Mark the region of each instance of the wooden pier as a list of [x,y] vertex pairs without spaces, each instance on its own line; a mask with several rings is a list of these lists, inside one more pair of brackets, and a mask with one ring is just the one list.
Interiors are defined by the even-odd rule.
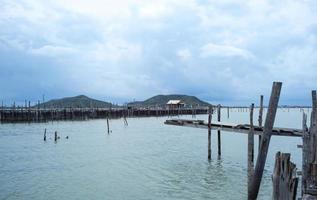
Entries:
[[112,118],[139,117],[169,116],[201,114],[207,114],[209,108],[197,108],[193,109],[189,108],[175,109],[164,109],[142,108],[127,109],[125,108],[114,108],[110,109],[100,108],[90,109],[92,108],[76,108],[54,109],[47,109],[26,107],[18,108],[12,107],[14,108],[0,108],[0,122],[3,123],[28,122],[44,122],[48,121],[69,120],[77,120],[100,119]]
[[[208,159],[211,159],[210,146],[210,134],[211,130],[217,130],[218,134],[218,149],[222,148],[219,138],[219,131],[222,130],[228,132],[241,133],[248,134],[248,185],[247,191],[248,193],[248,200],[253,200],[257,199],[260,186],[267,157],[271,136],[298,137],[302,138],[303,144],[298,146],[302,151],[302,171],[297,173],[296,165],[290,161],[291,155],[286,153],[277,152],[274,172],[272,173],[273,191],[272,198],[275,200],[295,200],[297,195],[297,188],[299,181],[299,176],[301,176],[301,199],[305,200],[312,199],[317,200],[317,112],[317,99],[316,91],[312,91],[312,110],[310,127],[306,126],[307,116],[302,108],[300,108],[303,113],[303,125],[302,129],[297,129],[282,127],[274,127],[274,123],[282,84],[281,82],[274,82],[273,85],[264,126],[262,126],[263,104],[263,97],[261,94],[259,118],[258,117],[259,125],[254,127],[253,120],[253,115],[254,103],[250,107],[250,124],[237,124],[221,122],[218,117],[218,122],[211,122],[211,114],[209,114],[208,121],[198,120],[171,119],[165,121],[165,125],[170,125],[208,129]],[[254,154],[254,134],[259,136],[259,149],[255,165],[253,164]],[[227,108],[227,118],[231,109]],[[219,106],[217,106],[219,114]],[[219,151],[217,156],[220,156]],[[244,111],[246,109],[240,108]]]
[[[222,130],[228,132],[240,133],[249,134],[250,129],[250,125],[248,124],[237,124],[222,122],[213,122],[210,124],[211,130]],[[208,129],[208,123],[203,120],[194,120],[176,119],[172,119],[170,120],[166,120],[164,123],[167,125],[172,125],[197,128]],[[272,129],[272,135],[277,136],[287,136],[302,137],[302,130],[300,129],[280,128],[276,127]],[[258,126],[254,126],[254,134],[258,135],[262,135],[263,133],[263,127]]]

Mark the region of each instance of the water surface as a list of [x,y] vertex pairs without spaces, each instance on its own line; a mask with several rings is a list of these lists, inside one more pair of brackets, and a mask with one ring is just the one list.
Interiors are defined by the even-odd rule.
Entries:
[[[107,134],[106,120],[74,121],[24,124],[0,124],[0,199],[54,199],[58,200],[81,199],[141,200],[154,199],[162,200],[173,199],[246,199],[247,183],[247,134],[222,132],[222,156],[218,158],[217,153],[216,132],[212,131],[212,161],[207,161],[207,130],[192,128],[169,126],[162,124],[168,117],[128,118],[129,126],[125,126],[122,119],[110,120],[111,134]],[[274,165],[274,156],[277,151],[288,152],[292,154],[292,159],[300,169],[301,161],[301,150],[296,148],[296,144],[301,144],[301,138],[279,137],[272,137],[267,162],[261,187],[259,199],[271,199],[272,186],[271,177]],[[302,113],[297,109],[279,109],[275,125],[284,127],[301,128]],[[222,120],[238,123],[249,123],[249,112],[230,111],[230,119],[227,119],[227,109],[222,109]],[[56,143],[53,139],[55,129],[62,138]],[[48,140],[43,142],[43,132],[46,127],[48,134]],[[207,115],[199,115],[195,118],[207,120]],[[191,116],[179,116],[185,118],[191,119]],[[67,141],[66,136],[70,136]]]

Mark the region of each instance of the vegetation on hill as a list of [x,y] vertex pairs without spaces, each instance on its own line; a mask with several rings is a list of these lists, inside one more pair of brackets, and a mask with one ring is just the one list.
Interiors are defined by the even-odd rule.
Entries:
[[159,106],[166,105],[166,103],[170,100],[182,100],[186,105],[190,105],[207,106],[211,104],[201,100],[194,96],[182,95],[177,94],[173,94],[171,95],[157,95],[148,99],[144,101],[131,102],[127,105],[130,106],[154,106],[158,105]]
[[78,95],[80,96],[62,98],[60,99],[54,99],[44,103],[39,104],[40,108],[85,108],[108,108],[112,106],[113,107],[111,103],[98,100],[90,98],[84,95]]

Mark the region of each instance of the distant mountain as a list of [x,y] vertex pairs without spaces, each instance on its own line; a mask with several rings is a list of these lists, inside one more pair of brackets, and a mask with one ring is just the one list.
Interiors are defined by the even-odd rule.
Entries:
[[166,105],[166,103],[170,100],[181,100],[187,105],[194,105],[205,106],[209,106],[210,104],[206,102],[201,100],[194,96],[183,95],[177,94],[173,94],[171,95],[158,95],[150,98],[144,101],[140,101],[132,102],[128,103],[128,106],[154,106],[158,105],[159,106]]
[[90,98],[84,95],[78,95],[80,96],[62,98],[60,99],[54,99],[44,103],[39,104],[40,108],[71,108],[109,108],[110,106],[114,107],[113,106],[111,103],[98,100]]

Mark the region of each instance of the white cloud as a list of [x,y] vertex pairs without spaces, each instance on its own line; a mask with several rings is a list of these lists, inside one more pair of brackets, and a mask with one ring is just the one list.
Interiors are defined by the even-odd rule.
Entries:
[[204,58],[207,57],[241,57],[247,59],[254,57],[251,52],[248,51],[243,49],[238,48],[233,46],[223,45],[219,45],[211,43],[209,43],[201,47],[201,51],[200,56]]
[[181,49],[177,51],[177,56],[178,56],[182,59],[180,60],[185,60],[183,61],[190,59],[192,56],[191,51],[189,49],[185,48],[186,49]]
[[[154,91],[175,91],[194,94],[199,91],[208,94],[212,91],[226,90],[237,93],[242,98],[250,96],[270,84],[272,80],[281,79],[291,85],[295,84],[294,79],[301,79],[301,85],[305,85],[307,90],[314,85],[316,62],[317,5],[315,1],[299,1],[295,0],[277,1],[270,0],[248,1],[227,0],[223,1],[211,0],[204,1],[186,0],[115,0],[91,0],[55,0],[48,1],[26,0],[5,0],[0,3],[0,49],[11,49],[27,54],[32,59],[40,59],[44,60],[48,57],[54,57],[54,61],[64,61],[48,67],[62,72],[67,65],[67,73],[72,75],[66,79],[73,84],[71,88],[79,90],[86,87],[88,91],[104,91],[108,87],[107,93],[115,95],[136,94],[143,96]],[[21,65],[16,65],[16,74],[21,73]],[[87,85],[94,76],[97,83]],[[225,92],[219,92],[215,94],[221,99]],[[151,87],[142,86],[143,82]],[[0,56],[0,62],[6,58]],[[171,74],[171,68],[177,75]],[[115,75],[116,79],[102,77],[111,77]]]
[[55,57],[68,56],[77,52],[77,50],[69,47],[58,46],[46,45],[39,48],[34,49],[30,49],[29,52],[36,55],[49,56]]

